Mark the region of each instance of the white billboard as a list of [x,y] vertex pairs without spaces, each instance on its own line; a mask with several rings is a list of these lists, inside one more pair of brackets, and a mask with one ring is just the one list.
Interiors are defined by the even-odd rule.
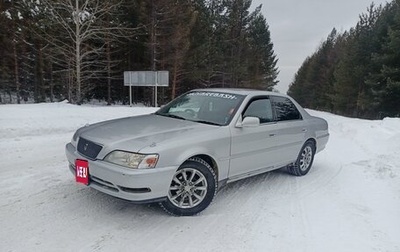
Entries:
[[165,87],[169,86],[169,71],[125,71],[124,74],[124,86],[158,86]]

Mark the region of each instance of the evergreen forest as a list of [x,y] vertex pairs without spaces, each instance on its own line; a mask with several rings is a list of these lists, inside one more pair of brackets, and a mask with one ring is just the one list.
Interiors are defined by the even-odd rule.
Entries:
[[[164,104],[174,97],[194,88],[221,87],[240,87],[272,90],[277,83],[277,57],[274,52],[268,24],[261,12],[262,5],[254,8],[251,0],[68,0],[0,0],[0,103],[49,102],[67,100],[72,103],[79,104],[96,100],[105,101],[109,104],[118,103],[128,103],[129,89],[123,85],[123,71],[154,71],[165,70],[169,71],[169,87],[157,89],[158,104]],[[152,87],[133,87],[134,101],[150,105],[155,104]]]
[[346,116],[373,119],[379,119],[387,116],[400,117],[400,0],[395,0],[383,6],[371,5],[366,12],[360,15],[356,26],[347,31],[341,33],[334,29],[327,38],[311,56],[307,57],[297,72],[287,92],[304,107],[327,111]]

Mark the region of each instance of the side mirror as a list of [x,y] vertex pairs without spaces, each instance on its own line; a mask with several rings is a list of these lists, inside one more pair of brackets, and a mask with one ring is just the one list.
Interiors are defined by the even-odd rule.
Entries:
[[256,117],[252,117],[248,116],[249,117],[245,117],[242,121],[242,122],[237,124],[236,127],[242,128],[243,127],[256,127],[260,125],[260,119]]

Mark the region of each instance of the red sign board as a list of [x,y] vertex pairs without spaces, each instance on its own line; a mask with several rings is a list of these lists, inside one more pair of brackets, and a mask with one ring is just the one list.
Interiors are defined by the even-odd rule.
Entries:
[[84,160],[79,160],[79,159],[75,161],[76,173],[76,182],[81,183],[87,185],[89,184],[89,170],[88,161]]

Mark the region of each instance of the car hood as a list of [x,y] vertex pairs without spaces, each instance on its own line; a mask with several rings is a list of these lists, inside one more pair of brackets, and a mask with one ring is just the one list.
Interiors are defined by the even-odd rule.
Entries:
[[79,136],[99,144],[102,145],[105,151],[109,151],[117,149],[121,150],[125,150],[133,152],[138,152],[142,149],[149,146],[155,146],[160,143],[167,141],[171,141],[175,138],[184,139],[195,133],[198,135],[199,133],[211,130],[217,126],[208,125],[185,120],[166,117],[153,114],[137,116],[132,117],[117,119],[98,123],[81,128],[78,132]]

